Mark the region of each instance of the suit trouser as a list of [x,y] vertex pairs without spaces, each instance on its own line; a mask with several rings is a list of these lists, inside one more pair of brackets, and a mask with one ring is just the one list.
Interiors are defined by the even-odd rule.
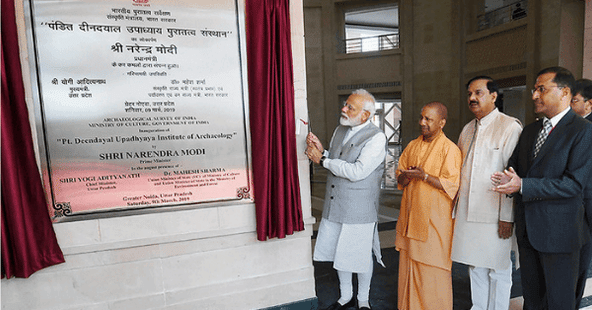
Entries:
[[579,274],[576,289],[576,302],[577,308],[579,308],[584,291],[586,283],[588,270],[592,259],[592,240],[581,247],[580,254],[580,261]]
[[480,267],[469,266],[469,271],[471,287],[472,306],[471,310],[507,310],[509,307],[512,283],[512,267],[505,270],[498,270]]
[[518,241],[521,278],[524,301],[524,310],[537,310],[541,309],[563,310],[561,309],[571,310],[575,309],[576,284],[579,272],[580,250],[569,253],[550,253],[540,252],[533,248],[527,238],[519,238]]

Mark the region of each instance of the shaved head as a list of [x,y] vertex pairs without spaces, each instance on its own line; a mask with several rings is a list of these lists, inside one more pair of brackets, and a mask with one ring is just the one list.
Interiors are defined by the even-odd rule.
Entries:
[[423,137],[424,141],[430,142],[441,133],[446,123],[447,112],[447,108],[443,104],[439,102],[430,102],[423,107],[421,111],[421,117],[419,123]]
[[423,107],[425,108],[429,107],[430,108],[434,108],[439,115],[441,119],[447,120],[447,109],[445,105],[440,102],[435,101],[427,104]]

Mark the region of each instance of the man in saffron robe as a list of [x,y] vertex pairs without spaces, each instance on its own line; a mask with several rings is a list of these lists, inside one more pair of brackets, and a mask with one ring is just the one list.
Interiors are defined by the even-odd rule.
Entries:
[[409,143],[400,157],[397,172],[398,188],[404,190],[401,203],[401,209],[397,224],[395,244],[399,254],[398,309],[452,309],[453,304],[451,270],[452,262],[450,257],[453,227],[452,212],[453,200],[459,188],[462,159],[461,152],[454,142],[448,139],[442,131],[446,123],[447,109],[442,103],[433,102],[423,106],[420,122],[422,135]]

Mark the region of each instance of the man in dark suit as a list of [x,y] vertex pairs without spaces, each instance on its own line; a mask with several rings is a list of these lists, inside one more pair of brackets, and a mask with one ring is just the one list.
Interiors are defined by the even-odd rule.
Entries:
[[573,93],[571,104],[571,108],[578,114],[587,120],[592,121],[592,80],[586,79],[581,79],[576,81]]
[[584,217],[583,192],[592,169],[592,124],[579,116],[570,108],[571,92],[575,79],[567,69],[559,67],[553,67],[539,71],[532,94],[536,113],[543,114],[543,118],[525,127],[508,164],[508,169],[503,172],[497,172],[492,175],[495,191],[514,196],[516,200],[515,215],[516,235],[518,243],[524,304],[524,309],[576,309],[576,284],[578,276],[581,246],[590,240],[590,233]]
[[[592,80],[586,79],[581,79],[576,82],[573,92],[573,95],[571,103],[571,107],[577,114],[590,121],[592,121]],[[590,262],[592,258],[592,241],[583,245],[580,254],[580,264],[578,280],[576,288],[576,303],[578,310],[580,307],[581,299],[582,299],[586,283],[588,270],[590,266]],[[592,175],[590,181],[587,185],[584,194],[584,201],[585,213],[588,226],[592,229]]]

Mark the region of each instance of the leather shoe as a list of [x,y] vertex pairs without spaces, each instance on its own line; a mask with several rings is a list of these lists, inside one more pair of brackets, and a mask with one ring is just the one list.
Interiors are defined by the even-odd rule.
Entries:
[[352,298],[349,302],[344,305],[342,305],[337,302],[336,302],[324,309],[327,310],[343,310],[347,309],[351,307],[356,307],[356,299],[354,298]]

